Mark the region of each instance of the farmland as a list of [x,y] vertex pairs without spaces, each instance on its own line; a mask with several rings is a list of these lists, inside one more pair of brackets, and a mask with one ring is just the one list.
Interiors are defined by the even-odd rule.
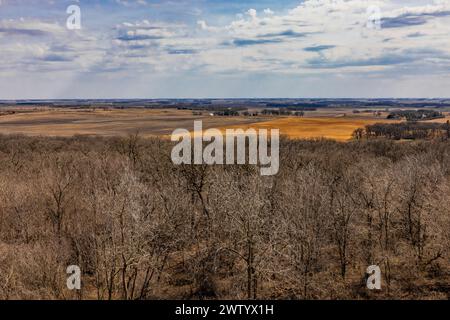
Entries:
[[[192,115],[190,111],[171,109],[154,110],[138,109],[114,110],[83,110],[58,108],[60,109],[42,109],[5,115],[0,117],[0,133],[9,134],[21,134],[33,136],[58,136],[69,137],[75,135],[124,136],[138,132],[142,136],[156,136],[167,135],[177,128],[191,129],[194,120],[199,118]],[[223,118],[199,117],[204,119],[204,128],[241,124],[248,124],[265,119],[232,118],[228,119]]]
[[[293,139],[308,139],[323,138],[341,141],[346,141],[352,138],[352,134],[355,129],[379,122],[386,122],[383,120],[343,117],[319,117],[305,118],[283,117],[265,122],[255,123],[246,126],[245,129],[251,128],[258,129],[280,129],[280,133],[283,135]],[[233,128],[237,128],[237,126],[232,127]]]
[[327,138],[342,141],[350,140],[355,129],[379,122],[396,122],[396,120],[387,120],[385,113],[362,112],[354,115],[351,109],[326,109],[306,112],[304,117],[278,116],[259,115],[250,117],[242,116],[226,117],[212,116],[207,112],[196,114],[190,110],[133,108],[119,109],[99,109],[91,108],[87,109],[65,108],[23,108],[14,107],[5,109],[0,117],[0,134],[21,134],[31,136],[53,136],[68,137],[76,135],[125,136],[136,133],[143,137],[168,136],[177,128],[184,128],[192,130],[194,120],[203,120],[203,129],[214,128],[226,129],[231,128],[280,129],[281,134],[296,139]]

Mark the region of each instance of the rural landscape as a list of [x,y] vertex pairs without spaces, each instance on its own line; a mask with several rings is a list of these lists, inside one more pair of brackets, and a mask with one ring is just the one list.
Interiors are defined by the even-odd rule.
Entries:
[[[450,178],[450,131],[446,101],[427,101],[435,107],[404,106],[369,106],[375,102],[359,101],[360,108],[337,106],[345,101],[315,108],[290,101],[284,106],[249,108],[225,106],[190,109],[185,103],[174,101],[172,107],[106,107],[92,103],[92,107],[62,106],[57,102],[4,103],[0,120],[0,156],[2,161],[0,187],[0,270],[0,298],[5,299],[383,299],[448,299],[450,291]],[[169,158],[173,144],[167,136],[177,127],[189,126],[196,119],[203,119],[207,127],[230,128],[234,127],[279,128],[283,135],[280,147],[280,172],[274,177],[260,177],[257,166],[174,165]],[[77,264],[83,271],[83,290],[72,292],[66,288],[66,268]],[[366,287],[366,267],[380,265],[383,286],[381,290],[369,291]],[[393,129],[411,137],[399,137],[388,135]],[[286,114],[289,105],[302,115]],[[407,121],[411,114],[420,117],[420,121]]]
[[[280,129],[282,135],[294,139],[313,139],[322,138],[343,141],[351,140],[355,131],[369,125],[380,123],[392,124],[407,119],[406,115],[396,114],[402,110],[410,110],[417,113],[421,122],[428,123],[444,123],[450,119],[450,100],[441,99],[397,100],[319,99],[223,99],[219,100],[209,99],[197,100],[168,100],[82,101],[0,101],[0,133],[9,134],[22,134],[34,136],[52,136],[69,137],[75,135],[126,136],[137,133],[142,137],[168,137],[176,128],[188,128],[192,130],[194,120],[202,120],[205,128]],[[434,110],[436,114],[425,114]]]
[[[368,315],[384,308],[374,308],[373,300],[450,300],[450,0],[91,0],[0,0],[0,301],[133,301],[152,317],[160,307],[177,319],[207,318],[201,306],[217,309],[218,302],[233,307],[267,303],[273,319],[282,319],[288,301],[298,313],[309,301],[352,300],[342,315]],[[313,315],[334,308],[323,307],[313,304]],[[197,314],[186,314],[185,304],[193,307]],[[361,302],[361,313],[352,307]]]

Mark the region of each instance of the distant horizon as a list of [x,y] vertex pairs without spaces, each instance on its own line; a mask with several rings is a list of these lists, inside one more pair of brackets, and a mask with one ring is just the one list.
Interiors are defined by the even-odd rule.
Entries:
[[10,99],[0,99],[0,103],[7,102],[36,102],[59,101],[157,101],[166,100],[170,101],[185,100],[229,100],[227,101],[236,100],[357,100],[355,101],[362,100],[450,100],[450,97],[434,97],[430,98],[426,97],[374,97],[302,97],[298,98],[286,97],[237,97],[233,98],[225,97],[216,97],[194,98],[190,97],[176,98],[169,98],[164,97],[160,98],[55,98],[57,99],[49,98],[37,98],[39,99],[32,98]]

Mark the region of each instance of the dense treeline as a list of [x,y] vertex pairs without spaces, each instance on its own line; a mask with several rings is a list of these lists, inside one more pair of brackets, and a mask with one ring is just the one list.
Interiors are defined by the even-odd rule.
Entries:
[[447,123],[417,122],[406,122],[389,124],[385,123],[379,123],[371,125],[367,125],[364,129],[356,129],[353,135],[356,139],[369,138],[385,138],[395,140],[407,139],[408,140],[433,139],[450,139],[450,124],[447,120]]
[[304,112],[303,110],[299,110],[287,108],[281,108],[279,109],[263,109],[262,111],[262,115],[268,115],[285,116],[289,116],[293,115],[294,116],[303,117],[305,113]]
[[[171,143],[159,139],[121,138],[37,138],[0,135],[0,298],[93,299],[220,298],[364,299],[369,298],[449,298],[450,265],[450,144],[444,141],[398,143],[383,140],[342,143],[327,141],[281,141],[280,174],[272,177],[261,177],[258,168],[251,166],[174,166],[170,159]],[[74,294],[66,289],[66,267],[79,264],[83,272],[82,291]],[[365,288],[365,270],[370,265],[379,265],[383,276],[381,292],[371,292]]]
[[277,108],[294,111],[315,111],[318,109],[317,108],[306,105],[300,104],[292,104],[274,103],[270,103],[266,104],[267,109],[268,108],[274,109],[272,108]]
[[390,119],[404,119],[408,121],[414,121],[427,120],[443,118],[445,117],[442,112],[428,109],[421,109],[417,110],[401,110],[393,111],[389,114],[387,118]]

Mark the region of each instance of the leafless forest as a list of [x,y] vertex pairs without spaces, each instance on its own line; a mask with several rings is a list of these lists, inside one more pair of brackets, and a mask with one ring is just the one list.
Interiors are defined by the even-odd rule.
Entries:
[[[444,140],[401,142],[385,140],[365,140],[343,143],[321,140],[315,141],[285,140],[281,142],[280,173],[272,177],[261,177],[255,166],[174,166],[170,159],[171,143],[161,139],[80,137],[66,138],[38,138],[0,135],[0,299],[430,299],[448,299],[450,295],[450,143]],[[369,291],[366,287],[366,267],[377,264],[382,270],[382,291]],[[66,287],[68,265],[79,265],[83,273],[81,291],[69,291]]]

